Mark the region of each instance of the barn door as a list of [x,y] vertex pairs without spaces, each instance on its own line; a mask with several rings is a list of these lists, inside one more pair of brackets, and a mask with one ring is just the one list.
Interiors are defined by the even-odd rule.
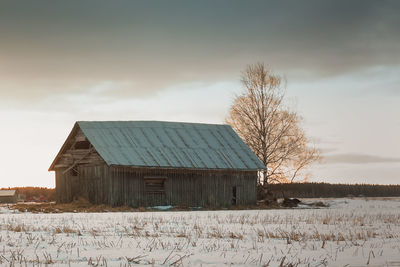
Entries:
[[237,203],[237,186],[233,186],[232,189],[232,198],[231,203],[232,205],[236,205]]
[[232,199],[231,204],[233,205],[237,205],[241,204],[241,187],[239,186],[233,186],[232,189]]
[[237,205],[241,205],[242,203],[242,187],[240,186],[236,186],[236,203]]

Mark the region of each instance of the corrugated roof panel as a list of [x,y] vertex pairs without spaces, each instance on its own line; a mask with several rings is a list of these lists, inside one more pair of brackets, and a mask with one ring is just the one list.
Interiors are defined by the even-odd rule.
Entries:
[[200,168],[208,168],[206,167],[210,165],[206,163],[204,156],[202,156],[201,152],[200,154],[201,150],[202,149],[195,149],[197,150],[192,150],[194,158],[195,158],[196,162],[198,162],[199,169]]
[[113,140],[114,140],[118,147],[124,147],[128,145],[129,145],[129,139],[128,141],[122,133],[121,134],[121,129],[117,128],[115,130],[111,132],[111,128],[109,131],[109,135],[112,136]]
[[217,166],[213,160],[211,158],[209,154],[205,149],[200,148],[196,150],[198,155],[201,159],[204,164],[205,167],[208,167],[216,170]]
[[190,134],[190,132],[186,129],[177,129],[176,131],[177,135],[181,140],[186,148],[195,148],[197,147],[197,143],[195,142],[193,138]]
[[154,127],[153,130],[156,134],[160,142],[161,144],[162,142],[162,147],[173,147],[174,145],[172,141],[168,136],[166,133],[165,129],[160,127]]
[[200,135],[199,130],[195,129],[189,129],[189,131],[191,135],[196,141],[198,145],[198,147],[204,149],[208,149],[210,147],[207,143],[205,139]]
[[224,162],[230,166],[230,168],[234,168],[232,167],[235,166],[234,162],[232,160],[230,156],[225,153],[223,149],[219,149],[221,150],[218,150],[218,152],[221,158]]
[[137,166],[148,166],[149,162],[144,154],[144,153],[141,148],[137,147],[136,148],[132,148],[132,152],[135,153],[136,157],[131,159],[130,161],[130,165]]
[[260,161],[233,130],[229,125],[222,125],[145,121],[115,121],[113,122],[78,122],[79,127],[103,159],[110,165],[123,165],[136,166],[186,168],[217,169],[250,169],[254,170],[265,168]]
[[120,162],[121,165],[131,165],[131,163],[130,158],[126,158],[121,151],[120,147],[116,147],[116,148],[110,151],[109,152],[112,158],[112,162],[117,161],[115,162]]
[[142,166],[146,166],[146,164],[143,160],[143,159],[137,151],[132,147],[124,147],[126,148],[121,148],[122,152],[128,163],[125,165],[133,165]]
[[132,133],[130,128],[126,128],[126,130],[125,131],[121,131],[121,133],[124,137],[126,141],[127,143],[128,141],[129,147],[132,147],[139,146],[139,145],[135,139],[133,134]]
[[177,130],[178,129],[166,128],[165,131],[166,136],[170,139],[173,145],[172,147],[179,148],[185,148],[187,147],[180,136],[178,135]]
[[207,150],[208,154],[213,161],[216,166],[217,169],[225,169],[227,168],[227,164],[221,160],[220,155],[216,152],[218,151],[212,150]]
[[128,127],[125,131],[124,130],[125,135],[129,136],[130,141],[133,147],[140,147],[142,144],[136,133],[135,128]]
[[224,130],[226,131],[219,131],[218,134],[219,134],[218,137],[219,138],[225,141],[230,148],[237,149],[243,149],[243,144],[245,149],[246,148],[249,149],[240,138],[233,130],[231,127],[229,127]]
[[222,149],[220,150],[224,155],[224,156],[229,158],[229,160],[232,164],[234,166],[240,166],[242,169],[246,169],[250,167],[237,156],[238,152],[234,150],[233,149],[234,153],[231,153],[232,150],[226,149]]
[[189,166],[194,167],[187,158],[184,154],[182,149],[176,148],[171,146],[170,151],[174,156],[180,162],[180,166]]
[[232,136],[223,133],[227,131],[219,131],[214,133],[215,138],[221,143],[224,148],[229,148],[233,149],[237,147],[241,147],[237,144],[237,140],[235,140]]
[[[152,156],[153,155],[149,154],[147,146],[142,148],[137,148],[137,152],[141,155],[146,165],[144,166],[152,166],[154,167],[159,166],[155,160]],[[120,165],[121,164],[113,163],[116,165]],[[132,161],[131,165],[135,165]]]
[[162,147],[163,145],[159,138],[153,129],[154,128],[142,128],[142,130],[145,135],[145,136],[150,144],[153,146],[151,147]]
[[133,129],[133,135],[137,138],[137,142],[139,143],[141,147],[152,147],[151,143],[149,141],[146,137],[141,127],[135,129]]
[[199,166],[197,162],[194,158],[192,154],[189,150],[181,150],[180,152],[182,155],[188,162],[190,166],[193,166],[193,168],[199,168]]
[[111,134],[111,132],[109,128],[103,128],[105,129],[97,128],[92,130],[92,134],[97,136],[101,139],[102,143],[108,147],[118,147],[118,143],[116,141],[114,137],[115,133],[113,134]]
[[171,158],[169,157],[162,147],[158,147],[156,150],[157,153],[161,159],[160,163],[161,162],[162,163],[161,166],[173,166],[175,165]]
[[217,149],[222,147],[220,143],[212,134],[209,129],[204,129],[206,130],[200,130],[199,133],[203,138],[205,140],[209,147]]
[[209,165],[205,164],[205,162],[201,156],[200,157],[199,150],[197,149],[192,149],[190,150],[194,161],[196,161],[197,167],[200,168],[208,168],[206,167]]

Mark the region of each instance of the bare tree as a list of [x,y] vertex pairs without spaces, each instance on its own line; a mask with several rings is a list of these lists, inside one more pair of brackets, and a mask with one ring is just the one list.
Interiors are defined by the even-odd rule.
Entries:
[[[267,169],[263,171],[259,179],[259,183],[276,182],[294,182],[306,168],[313,162],[319,159],[319,150],[314,147],[309,145],[309,141],[306,137],[304,131],[300,128],[301,117],[286,106],[283,101],[285,96],[282,83],[282,78],[274,74],[261,63],[249,65],[242,74],[241,80],[245,90],[240,95],[236,97],[230,109],[230,113],[226,120],[244,140],[265,165]],[[303,174],[302,179],[304,180],[308,177]]]

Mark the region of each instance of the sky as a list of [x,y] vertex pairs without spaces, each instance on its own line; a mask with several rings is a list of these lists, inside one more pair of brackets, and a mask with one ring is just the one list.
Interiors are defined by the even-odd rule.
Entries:
[[303,117],[302,125],[311,141],[322,150],[323,162],[311,166],[311,182],[400,184],[400,48],[400,1],[285,1],[100,1],[12,1],[0,1],[0,162],[2,169],[0,176],[0,187],[19,186],[55,186],[54,175],[48,168],[77,120],[158,120],[215,123],[224,123],[234,97],[241,92],[240,74],[248,64],[262,62],[286,80],[286,103]]

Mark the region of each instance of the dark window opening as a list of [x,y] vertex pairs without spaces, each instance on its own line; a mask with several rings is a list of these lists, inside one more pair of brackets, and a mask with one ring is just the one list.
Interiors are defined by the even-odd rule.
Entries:
[[89,149],[90,147],[90,142],[88,141],[79,141],[75,143],[75,149]]
[[164,193],[165,191],[165,183],[166,177],[144,177],[145,185],[145,189],[146,193]]
[[72,169],[71,170],[71,176],[78,176],[78,171],[74,168]]
[[235,186],[233,186],[232,191],[232,205],[236,205],[237,203],[237,187]]

